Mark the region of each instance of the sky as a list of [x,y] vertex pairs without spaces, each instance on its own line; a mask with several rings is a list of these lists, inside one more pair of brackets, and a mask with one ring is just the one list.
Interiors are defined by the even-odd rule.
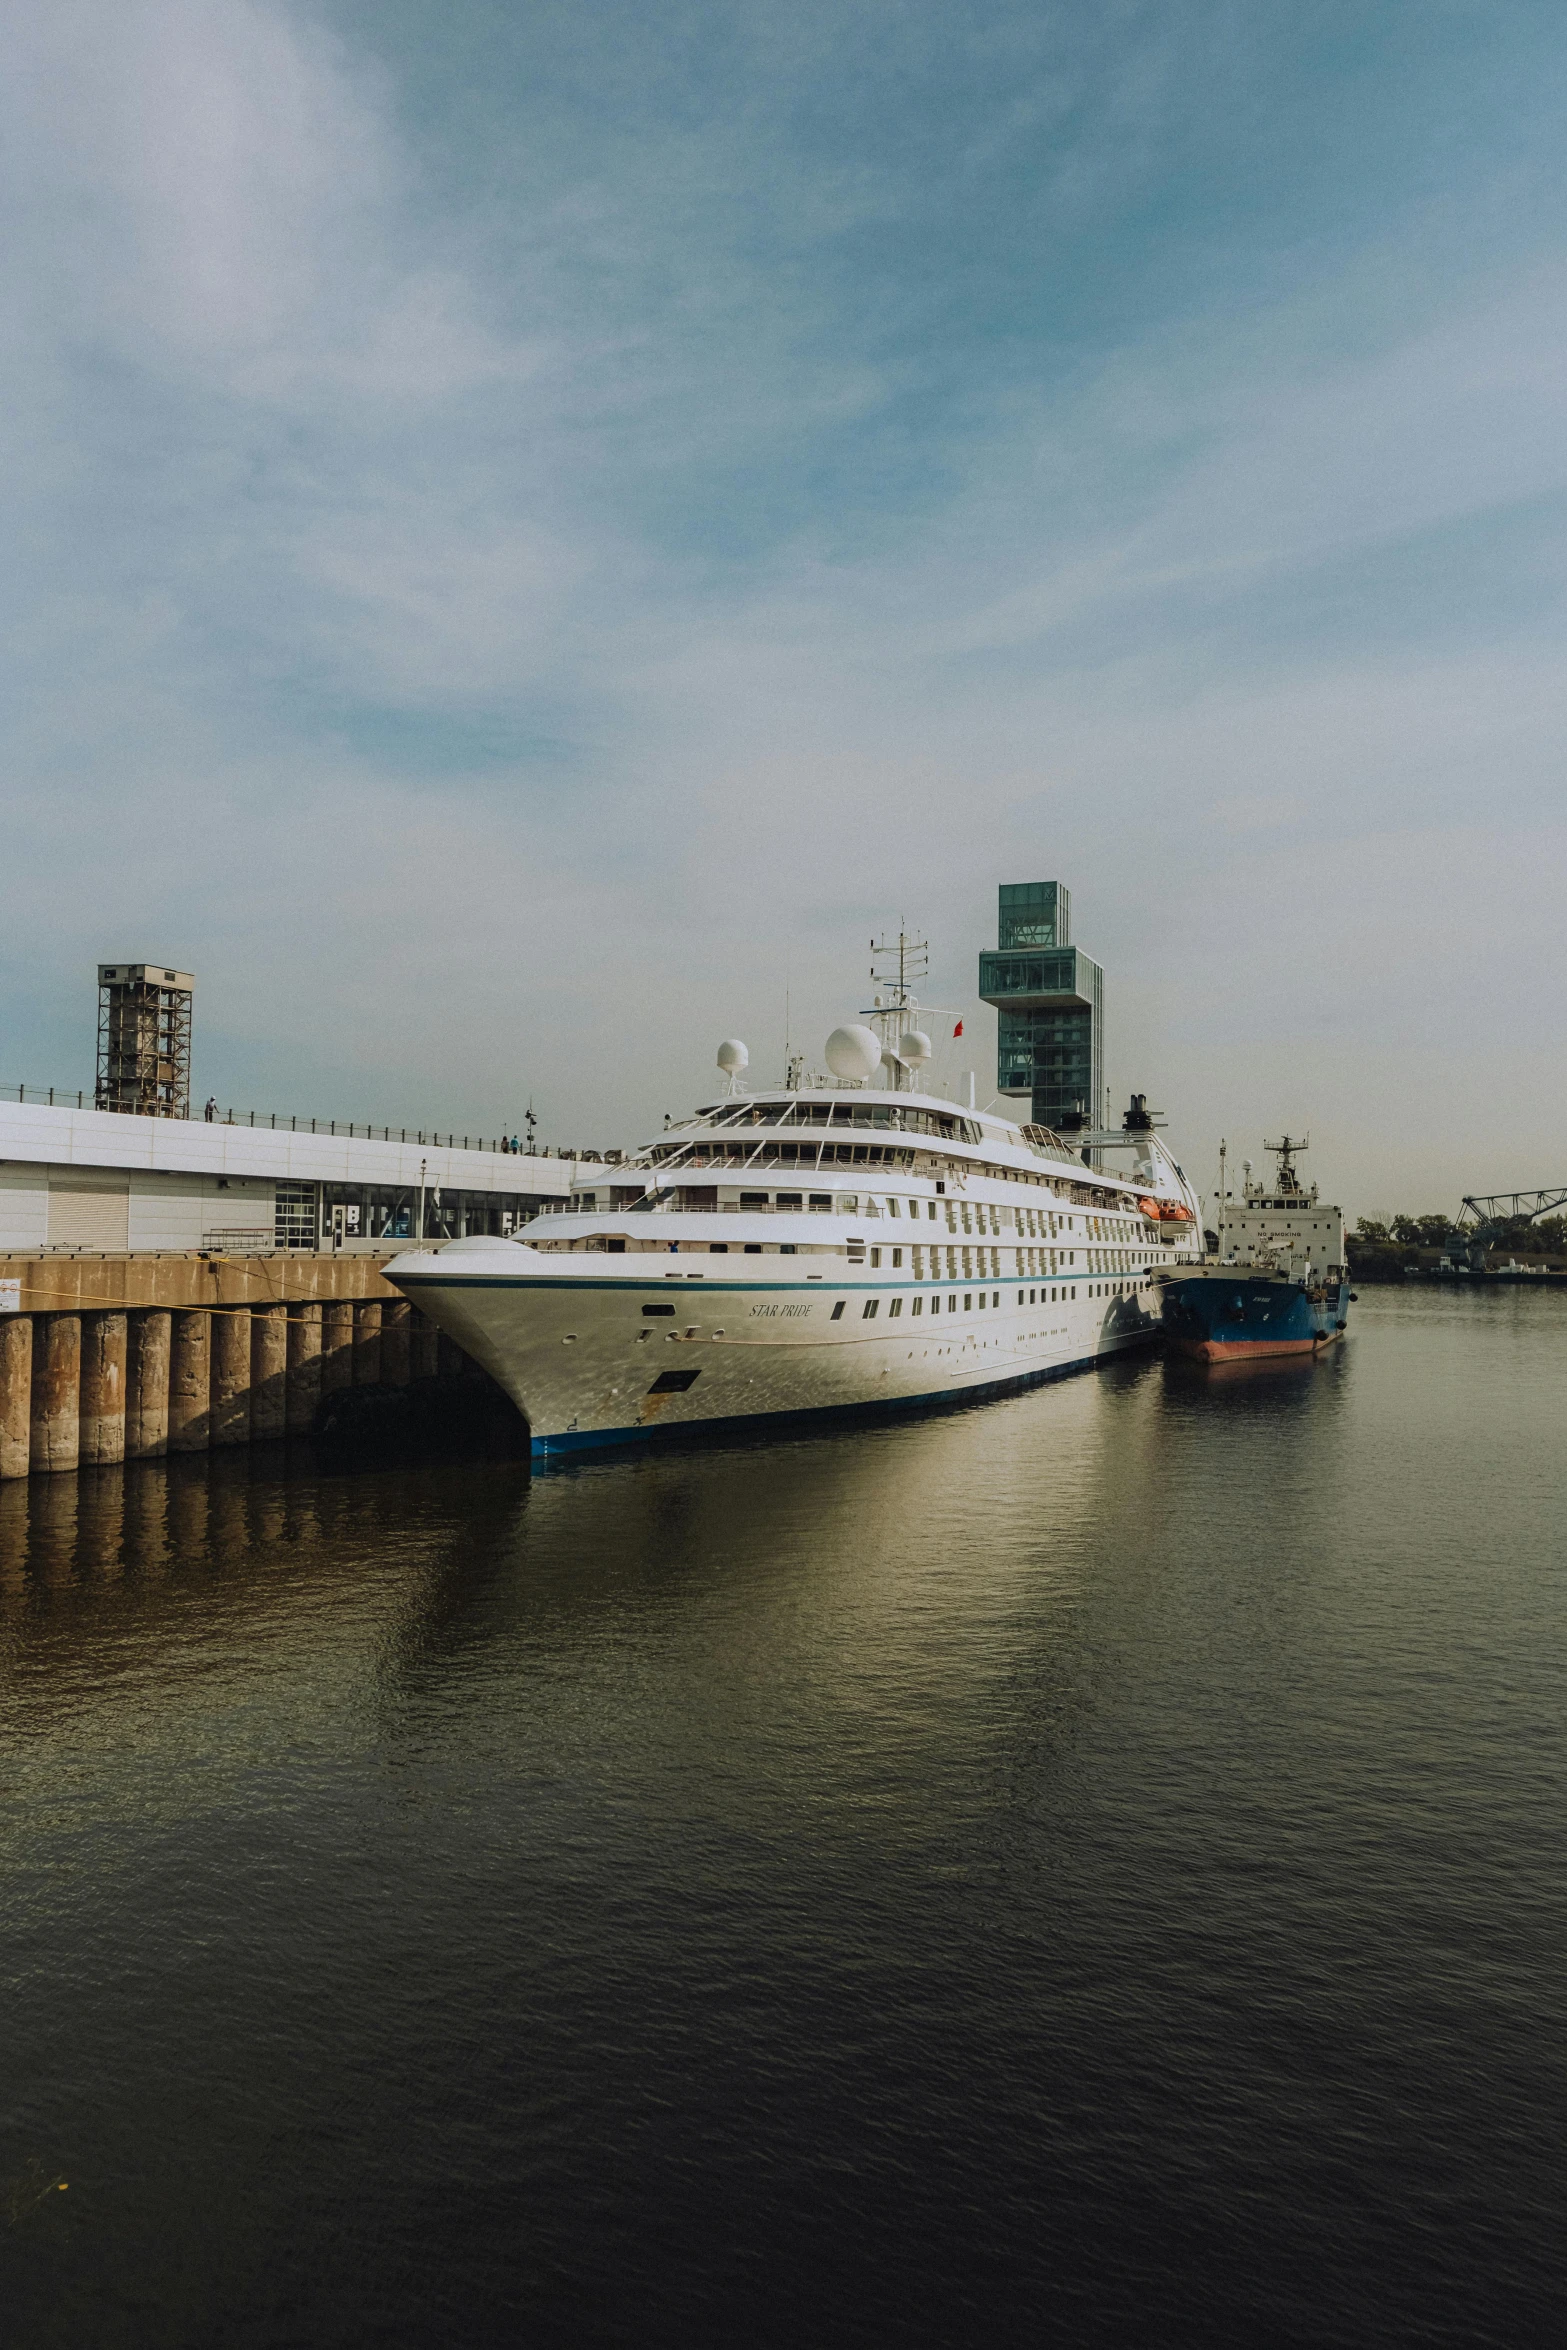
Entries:
[[552,1143],[629,1144],[711,1094],[719,1038],[742,1036],[760,1081],[868,1002],[868,939],[903,920],[932,941],[929,999],[964,1016],[938,1076],[994,1091],[994,1017],[973,996],[1001,880],[1065,879],[1078,942],[1106,966],[1109,1081],[1149,1093],[1192,1171],[1309,1128],[1309,1171],[1354,1213],[1454,1208],[1462,1194],[1567,1177],[1563,594],[1567,562],[1567,17],[1558,4],[1041,0],[799,0],[787,10],[576,0],[12,0],[0,27],[1,435],[0,1083],[91,1085],[98,960],[162,959],[197,972],[195,1089],[246,1108],[497,1132],[533,1104]]

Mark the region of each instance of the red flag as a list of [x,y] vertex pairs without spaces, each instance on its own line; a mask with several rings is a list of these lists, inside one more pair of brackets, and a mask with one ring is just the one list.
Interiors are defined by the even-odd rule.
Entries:
[[953,1039],[954,1041],[963,1035],[963,1024],[960,1018],[955,1027],[953,1033]]

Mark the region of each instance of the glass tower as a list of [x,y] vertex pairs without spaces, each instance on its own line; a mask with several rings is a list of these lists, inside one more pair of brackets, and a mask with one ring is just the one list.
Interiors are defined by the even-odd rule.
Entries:
[[998,1012],[998,1092],[1031,1097],[1031,1121],[1057,1129],[1097,1124],[1103,1116],[1103,973],[1098,965],[1070,943],[1070,897],[1065,885],[1054,881],[999,886],[998,949],[980,953],[979,995]]

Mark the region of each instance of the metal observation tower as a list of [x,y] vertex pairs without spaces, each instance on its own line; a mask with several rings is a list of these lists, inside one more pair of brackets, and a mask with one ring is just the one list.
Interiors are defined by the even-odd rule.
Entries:
[[99,1006],[95,1105],[99,1110],[184,1120],[189,1118],[193,975],[160,966],[124,963],[98,966]]

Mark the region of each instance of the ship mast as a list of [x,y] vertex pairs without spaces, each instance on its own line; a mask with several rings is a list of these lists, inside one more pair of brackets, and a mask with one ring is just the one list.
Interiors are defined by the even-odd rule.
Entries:
[[873,1004],[861,1013],[879,1036],[892,1090],[915,1090],[922,1064],[907,1061],[899,1050],[901,1036],[917,1027],[917,1016],[923,1011],[951,1018],[938,1007],[920,1006],[914,984],[928,977],[929,941],[914,937],[901,925],[895,942],[884,937],[870,940],[870,976],[877,989]]
[[1278,1142],[1264,1141],[1264,1147],[1277,1158],[1275,1189],[1280,1196],[1295,1196],[1303,1194],[1303,1188],[1293,1166],[1294,1155],[1309,1148],[1309,1133],[1301,1138],[1291,1138],[1286,1132]]

